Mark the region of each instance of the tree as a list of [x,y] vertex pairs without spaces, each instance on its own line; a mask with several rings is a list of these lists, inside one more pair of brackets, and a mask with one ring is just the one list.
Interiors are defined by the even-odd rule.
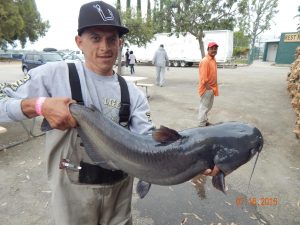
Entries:
[[297,18],[298,16],[299,21],[297,25],[297,31],[300,32],[300,4],[298,7],[298,15],[297,15],[293,18]]
[[137,18],[141,18],[142,16],[141,4],[141,0],[137,0]]
[[151,4],[150,0],[148,0],[147,5],[147,15],[146,20],[148,24],[150,24],[152,20],[151,9]]
[[127,0],[126,3],[126,12],[128,17],[131,17],[131,0]]
[[[149,42],[150,42],[154,35],[153,32],[152,20],[151,19],[150,1],[148,1],[147,13],[147,17],[144,19],[142,16],[141,5],[141,1],[137,0],[137,6],[136,11],[132,10],[131,5],[131,1],[129,0],[126,1],[126,7],[125,11],[122,12],[121,2],[122,1],[118,0],[116,4],[116,7],[120,14],[121,15],[123,24],[128,28],[130,32],[124,36],[124,40],[126,45],[133,44],[139,46],[144,46]],[[119,50],[118,63],[118,74],[121,74],[121,63],[122,49],[123,45]]]
[[233,46],[236,47],[249,47],[250,41],[249,36],[245,36],[243,31],[238,31],[234,32],[234,39]]
[[144,46],[149,42],[150,42],[154,35],[153,33],[152,24],[146,21],[146,23],[143,18],[130,18],[126,15],[123,19],[125,26],[130,30],[130,34],[126,34],[126,41],[131,44],[139,46],[139,47]]
[[[186,33],[188,32],[195,36],[199,43],[200,50],[203,57],[205,56],[204,46],[203,42],[204,34],[204,30],[229,29],[233,30],[235,23],[236,14],[243,13],[246,5],[244,0],[164,0],[163,15],[170,15],[171,31],[172,34]],[[161,17],[160,20],[165,22],[165,18]]]
[[36,7],[35,0],[0,0],[0,48],[6,49],[10,45],[14,46],[16,43],[16,41],[20,41],[23,48],[29,39],[30,42],[34,42],[38,40],[38,38],[44,36],[50,26],[48,21],[42,21],[39,13]]
[[[144,18],[142,17],[141,6],[141,1],[137,0],[137,6],[136,11],[135,11],[130,8],[130,4],[131,4],[130,0],[127,0],[126,11],[122,13],[122,20],[124,24],[130,31],[125,37],[126,41],[127,42],[131,44],[139,46],[139,47],[144,46],[149,42],[150,42],[153,37],[154,36],[152,23],[151,18],[148,17]],[[150,1],[148,1],[148,4],[150,4]],[[150,6],[147,7],[150,8]]]
[[[122,73],[121,66],[122,68],[122,53],[123,45],[119,47],[118,55],[117,64],[118,66],[117,73],[121,75]],[[121,15],[121,0],[118,0],[116,4],[116,8],[119,12]]]
[[247,3],[247,12],[244,19],[240,19],[240,26],[244,31],[245,29],[246,34],[249,35],[251,42],[250,41],[250,45],[251,53],[254,49],[254,47],[259,35],[265,31],[270,29],[272,20],[274,16],[278,13],[277,6],[278,8],[278,0],[249,0]]
[[243,31],[236,31],[238,32],[234,32],[233,47],[233,56],[234,56],[238,57],[247,55],[249,51],[250,38],[247,36],[245,36]]
[[117,0],[116,4],[116,8],[120,13],[121,11],[121,0]]

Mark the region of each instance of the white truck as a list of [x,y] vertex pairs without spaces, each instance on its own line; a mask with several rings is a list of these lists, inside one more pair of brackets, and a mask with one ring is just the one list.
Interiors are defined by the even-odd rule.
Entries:
[[[170,33],[158,33],[150,43],[145,47],[130,46],[129,49],[132,50],[137,59],[138,62],[151,62],[155,52],[162,43],[168,55],[171,66],[179,66],[177,67],[191,66],[195,63],[198,64],[202,57],[198,40],[194,36],[189,33],[185,35],[179,35],[179,38],[175,35],[170,36]],[[205,35],[204,40],[203,38],[205,51],[209,42],[213,41],[219,44],[218,53],[216,56],[217,63],[224,63],[231,59],[233,51],[233,31],[227,30],[214,30],[210,31],[204,31]]]

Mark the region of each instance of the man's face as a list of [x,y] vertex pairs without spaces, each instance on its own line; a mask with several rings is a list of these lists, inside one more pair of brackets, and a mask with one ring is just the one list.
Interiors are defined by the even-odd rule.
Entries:
[[213,57],[217,54],[218,46],[214,45],[216,46],[211,46],[213,47],[208,48],[208,56],[209,54],[212,58]]
[[119,47],[121,46],[122,42],[116,29],[112,27],[92,27],[94,28],[89,28],[83,32],[81,36],[76,36],[75,40],[78,46],[85,56],[85,62],[86,66],[94,72],[99,74],[106,75],[112,75],[112,69],[118,56]]

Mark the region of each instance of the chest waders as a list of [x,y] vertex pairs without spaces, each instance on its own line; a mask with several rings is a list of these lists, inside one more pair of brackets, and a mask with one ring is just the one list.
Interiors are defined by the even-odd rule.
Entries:
[[[124,179],[129,175],[124,172],[120,170],[111,170],[100,167],[100,166],[80,161],[79,179],[78,177],[79,183],[92,184],[96,184],[111,185]],[[120,85],[121,95],[121,105],[119,111],[119,124],[125,128],[129,129],[130,104],[130,100],[128,87],[126,82],[124,78],[118,75],[118,80]],[[76,100],[77,103],[84,105],[81,88],[79,76],[76,67],[74,63],[68,63],[69,75],[69,80],[71,89],[72,99]],[[42,123],[41,128],[44,131],[51,129],[49,124],[45,118]],[[63,162],[67,159],[62,159]],[[63,167],[60,168],[63,169]]]

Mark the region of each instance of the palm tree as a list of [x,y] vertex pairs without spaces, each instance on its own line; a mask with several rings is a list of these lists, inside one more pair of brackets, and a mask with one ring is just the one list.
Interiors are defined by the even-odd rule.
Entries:
[[298,7],[298,15],[297,15],[293,18],[297,18],[298,16],[299,20],[297,27],[298,25],[297,30],[299,33],[300,31],[300,4]]

